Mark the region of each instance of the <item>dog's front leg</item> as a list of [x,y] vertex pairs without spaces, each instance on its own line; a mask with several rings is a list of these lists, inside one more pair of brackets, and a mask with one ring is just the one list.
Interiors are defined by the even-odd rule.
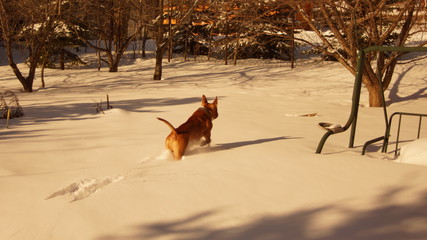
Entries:
[[210,130],[209,130],[205,132],[204,136],[205,140],[201,142],[200,146],[204,146],[210,144],[211,142],[211,135]]

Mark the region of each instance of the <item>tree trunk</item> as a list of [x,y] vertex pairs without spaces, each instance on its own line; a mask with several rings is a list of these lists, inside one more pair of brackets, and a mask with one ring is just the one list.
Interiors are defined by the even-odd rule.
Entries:
[[228,37],[228,34],[227,33],[225,34],[226,44],[225,42],[224,57],[225,65],[228,65],[228,39],[227,41]]
[[[367,89],[369,94],[369,107],[383,107],[383,100],[382,98],[385,90],[387,90],[391,81],[393,74],[395,68],[397,63],[398,55],[392,56],[387,61],[387,67],[385,67],[385,60],[382,54],[379,54],[376,60],[375,60],[377,68],[376,70],[371,66],[375,65],[372,60],[365,63],[364,69],[365,73],[363,77],[363,82]],[[379,75],[381,78],[381,85],[378,78],[378,77]],[[387,70],[383,70],[384,67]]]
[[142,57],[145,58],[146,56],[146,44],[148,32],[147,27],[144,27],[144,29],[142,39],[142,47],[141,45],[142,51]]
[[372,91],[372,92],[368,90],[369,92],[369,106],[372,107],[383,107],[383,104],[382,97],[379,91]]
[[209,62],[212,53],[212,49],[213,33],[213,29],[215,28],[211,28],[209,39],[208,48],[208,60]]
[[379,80],[378,80],[377,76],[371,66],[370,62],[368,60],[364,65],[364,73],[362,79],[362,81],[368,91],[369,99],[369,106],[372,107],[382,107],[382,99],[381,95],[383,91],[380,86]]
[[157,8],[157,13],[159,16],[158,22],[156,24],[157,31],[156,32],[156,59],[155,70],[153,78],[153,80],[161,80],[162,76],[162,66],[163,54],[166,43],[165,39],[164,38],[164,28],[163,23],[164,19],[163,14],[164,5],[163,0],[160,0],[159,3],[158,10]]
[[171,3],[170,5],[168,17],[168,62],[170,62],[172,58],[173,50],[173,46],[172,29],[172,13],[173,9]]
[[44,73],[46,63],[44,61],[41,71],[41,78],[42,88],[45,88]]
[[163,54],[163,50],[161,46],[157,46],[156,55],[156,59],[155,70],[153,78],[155,80],[161,80],[162,76],[162,66]]
[[109,71],[110,72],[117,72],[118,70],[118,61],[115,61],[114,57],[112,53],[107,51],[106,54],[108,59]]
[[49,55],[47,51],[46,50],[43,58],[43,60],[41,72],[41,78],[42,88],[45,88],[44,73],[48,58],[49,58]]
[[236,41],[236,45],[234,51],[234,59],[233,64],[236,65],[237,65],[238,54],[239,48],[239,38],[237,38]]
[[4,42],[8,59],[9,66],[11,67],[15,75],[18,79],[23,87],[24,92],[33,92],[33,82],[35,74],[35,65],[34,67],[31,58],[30,61],[30,72],[28,77],[26,78],[24,77],[18,67],[15,63],[13,58],[12,47],[12,43],[9,39],[5,39]]
[[59,56],[60,64],[60,68],[61,70],[65,70],[65,49],[61,48],[60,51],[60,58]]
[[118,61],[113,61],[115,62],[111,64],[109,68],[109,72],[118,72],[118,64],[119,66]]
[[186,37],[184,41],[184,61],[187,61],[189,53],[189,31],[187,27],[185,28],[186,34],[185,32],[186,36]]
[[96,48],[96,53],[98,57],[98,71],[100,71],[102,63],[101,60],[101,51],[99,49],[101,44],[101,40],[99,38],[96,43],[98,45],[95,45],[99,48]]
[[110,65],[109,72],[118,72],[118,70],[120,62],[122,56],[122,52],[125,51],[122,49],[118,49],[114,57],[112,54],[112,57],[111,61],[112,61]]

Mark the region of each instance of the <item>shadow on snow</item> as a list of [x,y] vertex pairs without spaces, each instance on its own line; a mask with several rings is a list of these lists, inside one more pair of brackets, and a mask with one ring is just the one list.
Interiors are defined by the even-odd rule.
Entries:
[[[288,214],[276,215],[266,215],[240,225],[221,228],[203,223],[207,219],[219,214],[220,210],[208,210],[179,220],[158,222],[131,227],[132,234],[125,236],[114,235],[102,236],[97,240],[136,239],[151,239],[164,238],[180,240],[245,240],[249,239],[270,240],[349,240],[376,240],[380,239],[395,240],[427,239],[427,230],[424,226],[427,221],[427,192],[421,195],[416,202],[409,204],[397,203],[398,196],[405,193],[404,189],[396,187],[387,190],[376,198],[372,208],[364,210],[357,210],[335,204],[297,210]],[[332,211],[347,217],[332,227],[320,228],[313,227],[313,222],[326,215]]]
[[[20,118],[11,119],[10,122],[11,129],[0,129],[0,140],[16,137],[22,138],[30,135],[34,137],[40,135],[34,135],[35,132],[39,132],[43,130],[31,130],[33,131],[20,130],[16,126],[43,124],[54,121],[60,121],[69,120],[74,121],[78,120],[93,119],[97,117],[95,101],[90,101],[83,103],[69,103],[65,102],[45,104],[47,105],[35,104],[24,106],[24,116]],[[117,101],[111,101],[111,105],[115,108],[131,112],[159,112],[148,108],[164,106],[182,105],[195,103],[199,103],[202,99],[199,97],[190,97],[188,98],[147,98]],[[0,127],[6,126],[6,119],[0,119]],[[103,103],[104,110],[106,110],[106,104]]]

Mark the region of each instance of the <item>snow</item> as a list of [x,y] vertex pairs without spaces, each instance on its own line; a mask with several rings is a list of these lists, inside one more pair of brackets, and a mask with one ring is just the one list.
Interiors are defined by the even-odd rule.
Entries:
[[426,148],[427,144],[427,139],[425,138],[421,138],[423,139],[418,139],[402,147],[399,158],[396,160],[402,163],[416,164],[423,165],[427,166],[427,152]]
[[[46,69],[45,78],[47,88],[39,89],[40,76],[36,78],[35,93],[19,93],[20,86],[4,59],[0,60],[0,92],[9,89],[17,92],[26,116],[11,120],[7,129],[5,120],[0,120],[0,239],[82,239],[100,240],[121,239],[271,239],[325,240],[388,239],[427,239],[427,185],[426,155],[426,140],[411,141],[417,138],[410,120],[405,120],[401,135],[402,155],[396,160],[393,153],[380,153],[380,143],[368,147],[366,155],[361,155],[363,142],[385,134],[382,108],[367,108],[367,93],[363,89],[357,129],[355,148],[347,148],[349,131],[329,137],[321,154],[314,154],[318,143],[325,131],[318,127],[319,122],[345,124],[351,109],[351,97],[354,77],[337,63],[299,64],[294,70],[285,64],[259,63],[240,61],[237,66],[208,62],[180,61],[164,62],[164,81],[152,81],[154,59],[134,60],[129,53],[116,73],[109,73],[105,67],[98,71],[90,66],[65,70]],[[170,130],[155,117],[162,117],[176,126],[184,122],[200,105],[204,93],[210,102],[218,95],[219,118],[213,121],[212,145],[191,149],[182,161],[171,161],[164,149],[164,141]],[[425,84],[425,62],[415,67],[399,66],[391,90],[386,92],[387,100],[397,100],[388,107],[388,111],[423,112],[427,108],[427,98],[418,92]],[[105,103],[107,93],[114,108],[97,114],[95,108],[97,101]],[[87,61],[97,61],[91,53],[81,56]],[[421,137],[425,137],[426,124],[423,120]],[[410,159],[420,160],[415,164],[402,164]],[[393,128],[391,144],[396,140]]]
[[58,191],[49,196],[47,199],[53,198],[58,196],[66,194],[70,194],[74,196],[73,202],[74,201],[75,201],[83,199],[88,197],[102,188],[112,183],[117,182],[123,179],[122,175],[117,177],[108,177],[96,179],[85,179],[77,181]]

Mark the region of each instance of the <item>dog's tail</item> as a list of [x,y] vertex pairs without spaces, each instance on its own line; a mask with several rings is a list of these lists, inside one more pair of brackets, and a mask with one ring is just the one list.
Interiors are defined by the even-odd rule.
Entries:
[[177,134],[177,131],[176,130],[171,123],[170,124],[167,120],[157,117],[157,119],[163,122],[167,125],[168,125],[171,130],[174,134]]

